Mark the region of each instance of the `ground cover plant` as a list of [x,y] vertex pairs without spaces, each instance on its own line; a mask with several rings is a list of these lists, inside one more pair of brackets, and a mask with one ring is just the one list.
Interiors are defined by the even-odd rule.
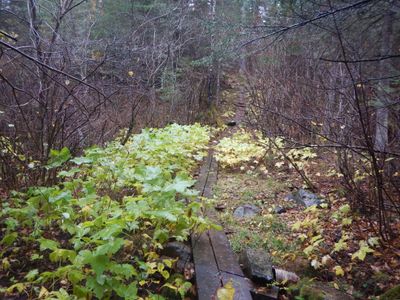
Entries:
[[182,126],[174,124],[161,129],[144,129],[141,134],[133,135],[124,146],[117,140],[109,143],[105,148],[93,147],[86,149],[83,156],[71,159],[67,148],[53,152],[48,168],[59,167],[68,160],[69,167],[58,172],[60,183],[50,187],[34,186],[22,192],[12,192],[8,199],[3,199],[0,219],[1,291],[2,298],[12,295],[17,295],[41,299],[105,299],[116,297],[127,299],[154,298],[167,290],[177,297],[184,296],[191,286],[180,274],[172,274],[173,259],[160,258],[159,251],[169,239],[186,240],[191,232],[208,228],[211,224],[198,214],[201,204],[193,200],[197,193],[191,189],[194,181],[190,175],[199,160],[205,155],[211,132],[210,128],[198,125]]
[[[261,249],[268,254],[276,267],[294,272],[303,279],[297,284],[285,289],[288,299],[311,299],[308,290],[314,294],[322,288],[313,288],[321,282],[328,283],[333,289],[337,289],[358,299],[372,299],[400,281],[398,246],[400,241],[397,237],[389,244],[385,244],[378,233],[368,228],[368,218],[361,213],[353,212],[338,182],[342,176],[330,157],[334,154],[324,151],[314,151],[310,148],[296,149],[286,147],[282,139],[275,139],[271,148],[264,147],[262,152],[253,152],[261,144],[268,145],[260,136],[245,129],[240,129],[224,139],[216,145],[217,158],[222,162],[217,185],[214,190],[215,194],[215,206],[219,211],[219,219],[224,226],[233,249],[238,254],[246,248]],[[309,188],[308,184],[301,176],[306,176],[324,202],[319,207],[313,206],[306,209],[294,201],[285,198],[298,188]],[[236,218],[233,213],[236,208],[245,204],[254,205],[261,209],[259,214],[249,218]],[[235,143],[241,143],[244,138],[246,143],[241,147],[236,147]],[[361,169],[356,180],[364,180]],[[392,224],[398,233],[399,226],[398,222]],[[285,209],[277,213],[277,207]],[[227,151],[229,156],[221,155]]]

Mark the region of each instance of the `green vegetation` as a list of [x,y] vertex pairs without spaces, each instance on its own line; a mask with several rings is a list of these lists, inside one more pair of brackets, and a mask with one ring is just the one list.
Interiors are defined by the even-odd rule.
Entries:
[[398,285],[390,289],[379,298],[382,300],[390,300],[399,299],[400,297],[400,285]]
[[[58,185],[49,187],[31,187],[25,192],[13,192],[11,198],[3,201],[1,215],[1,270],[9,275],[9,286],[1,289],[2,293],[26,293],[31,297],[43,299],[88,299],[94,296],[100,299],[107,299],[116,295],[125,299],[152,298],[151,291],[174,290],[183,297],[191,285],[178,275],[171,275],[173,260],[160,258],[158,253],[168,239],[185,240],[193,230],[204,230],[212,225],[198,214],[201,204],[194,201],[188,204],[185,200],[193,200],[197,193],[190,188],[194,182],[189,174],[198,161],[203,158],[211,133],[211,129],[199,125],[181,126],[173,124],[163,129],[145,129],[141,134],[135,135],[124,145],[114,141],[104,148],[93,147],[86,150],[84,156],[72,159],[73,166],[57,174],[62,180]],[[67,148],[53,152],[49,168],[59,166],[71,156]]]
[[[255,141],[249,132],[246,132],[243,128],[235,133],[230,137],[228,137],[221,139],[216,147],[216,158],[219,162],[223,168],[228,167],[236,167],[241,165],[245,163],[252,163],[253,161],[262,157],[265,150],[261,146],[260,144]],[[256,165],[259,162],[255,161]]]
[[[229,238],[233,251],[237,253],[241,252],[244,248],[255,248],[264,249],[274,254],[272,258],[276,263],[280,263],[282,259],[287,259],[279,256],[295,250],[300,245],[295,241],[289,241],[283,236],[290,234],[290,228],[275,215],[270,213],[269,209],[279,202],[275,200],[275,195],[286,188],[287,184],[281,180],[270,177],[265,178],[254,174],[223,172],[219,177],[218,183],[214,190],[217,204],[227,207],[226,211],[219,213],[219,219],[224,225],[227,231],[231,232]],[[263,210],[262,215],[247,219],[237,219],[233,217],[233,210],[238,206],[251,203],[259,207]]]

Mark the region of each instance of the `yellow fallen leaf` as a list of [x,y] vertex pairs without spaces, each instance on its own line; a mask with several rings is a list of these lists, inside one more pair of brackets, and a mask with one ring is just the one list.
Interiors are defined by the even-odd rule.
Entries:
[[38,297],[40,299],[45,298],[47,297],[49,293],[47,289],[46,288],[42,286]]
[[344,271],[341,266],[336,266],[332,269],[335,271],[336,276],[344,276]]
[[334,284],[333,284],[335,288],[335,289],[339,290],[339,286],[335,281]]
[[225,286],[220,288],[217,290],[216,299],[219,300],[233,300],[234,298],[235,290],[233,286],[232,280],[230,280]]

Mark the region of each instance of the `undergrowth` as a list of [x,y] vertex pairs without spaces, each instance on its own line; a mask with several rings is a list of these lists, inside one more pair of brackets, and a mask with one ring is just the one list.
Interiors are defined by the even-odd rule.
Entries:
[[[211,133],[209,128],[198,125],[184,126],[174,124],[162,129],[145,129],[141,134],[135,135],[124,145],[114,141],[104,148],[93,147],[86,150],[84,156],[71,159],[72,167],[58,173],[61,182],[57,185],[48,187],[31,187],[25,192],[13,192],[9,199],[2,199],[0,244],[2,297],[16,294],[41,299],[108,299],[116,296],[126,299],[160,299],[164,290],[171,290],[183,298],[191,286],[181,275],[171,273],[174,260],[160,257],[159,253],[165,243],[170,239],[182,241],[187,239],[193,230],[202,231],[213,225],[198,213],[202,204],[192,200],[198,194],[190,188],[194,182],[189,174],[199,160],[203,158]],[[59,166],[70,157],[67,148],[54,152],[49,168]]]

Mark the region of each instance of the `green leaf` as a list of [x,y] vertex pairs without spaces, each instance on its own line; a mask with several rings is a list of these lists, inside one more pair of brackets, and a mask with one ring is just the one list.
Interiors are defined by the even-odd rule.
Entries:
[[343,218],[341,223],[342,223],[343,226],[347,226],[352,224],[352,220],[353,221],[351,217],[345,217],[347,218]]
[[95,238],[99,238],[105,240],[109,240],[111,237],[119,235],[122,231],[123,229],[121,225],[117,224],[113,224],[103,229],[97,233],[94,237]]
[[25,284],[23,283],[18,283],[14,284],[7,288],[7,292],[9,293],[13,293],[15,289],[21,294],[24,290],[25,288]]
[[193,285],[189,282],[184,282],[178,289],[178,290],[180,294],[182,299],[183,299],[186,294],[192,286]]
[[338,252],[342,250],[346,250],[348,247],[348,245],[346,241],[350,238],[349,237],[347,234],[343,234],[343,235],[340,240],[336,243],[334,245],[334,250],[333,248],[332,253],[334,252]]
[[38,269],[34,269],[30,271],[25,276],[24,278],[28,281],[30,282],[32,281],[36,278],[39,273]]
[[105,244],[98,247],[95,252],[94,255],[100,255],[109,254],[107,255],[115,254],[124,244],[124,240],[121,238],[117,238],[117,239],[109,241]]
[[298,221],[294,223],[291,228],[294,232],[295,231],[299,230],[302,224],[302,222],[300,221]]
[[70,177],[74,175],[74,174],[79,172],[82,170],[78,168],[73,168],[67,171],[62,171],[58,173],[58,177]]
[[47,165],[46,166],[47,169],[51,169],[54,168],[59,167],[64,163],[69,160],[71,156],[70,152],[68,148],[65,147],[60,150],[53,150],[55,149],[50,150],[50,157]]
[[368,253],[374,253],[375,251],[368,246],[367,242],[363,241],[360,241],[359,244],[360,247],[358,251],[352,254],[352,260],[354,260],[357,258],[362,261],[364,261],[365,258]]
[[43,238],[42,238],[38,240],[40,244],[40,251],[43,251],[47,249],[55,251],[53,250],[55,250],[59,247],[59,243],[56,241]]
[[91,276],[89,276],[86,281],[86,287],[90,290],[94,292],[95,296],[99,299],[103,299],[104,294],[105,290],[103,286],[98,283],[95,277]]
[[66,191],[59,192],[54,195],[50,196],[49,199],[49,203],[54,203],[58,201],[63,200],[68,201],[72,199],[72,195],[70,191],[66,190]]
[[64,249],[56,249],[49,255],[50,261],[55,262],[64,262],[67,260],[69,260],[72,264],[74,261],[76,256],[76,252],[72,250]]
[[11,246],[17,238],[18,237],[18,233],[16,232],[11,232],[13,233],[6,234],[3,238],[0,243],[1,244],[8,246]]
[[82,281],[86,276],[81,271],[75,270],[70,270],[72,271],[68,272],[68,278],[71,283],[76,284]]
[[187,189],[192,186],[195,182],[194,180],[189,180],[184,176],[177,176],[173,181],[172,183],[166,186],[165,190],[168,191],[174,191],[182,194],[186,192]]
[[313,252],[314,248],[314,245],[310,245],[304,249],[303,251],[307,256],[311,256],[309,255]]
[[89,164],[93,162],[94,161],[90,158],[82,156],[83,157],[77,157],[72,159],[71,161],[78,165],[87,164]]
[[178,218],[169,211],[152,211],[148,213],[152,216],[163,218],[167,220],[172,222],[176,222]]
[[101,275],[108,266],[109,262],[109,259],[107,255],[93,255],[95,254],[90,251],[86,250],[82,250],[79,255],[83,257],[82,263],[89,263],[95,272],[98,279],[100,275]]
[[109,269],[110,271],[116,275],[118,275],[122,276],[126,279],[129,279],[134,276],[137,276],[137,272],[133,266],[129,264],[113,264]]
[[65,289],[61,288],[57,291],[53,291],[48,295],[55,296],[55,298],[49,297],[45,298],[51,300],[71,300],[71,298],[67,291]]
[[351,209],[349,204],[344,204],[346,205],[342,205],[339,209],[340,212],[346,215],[347,214],[349,213]]

